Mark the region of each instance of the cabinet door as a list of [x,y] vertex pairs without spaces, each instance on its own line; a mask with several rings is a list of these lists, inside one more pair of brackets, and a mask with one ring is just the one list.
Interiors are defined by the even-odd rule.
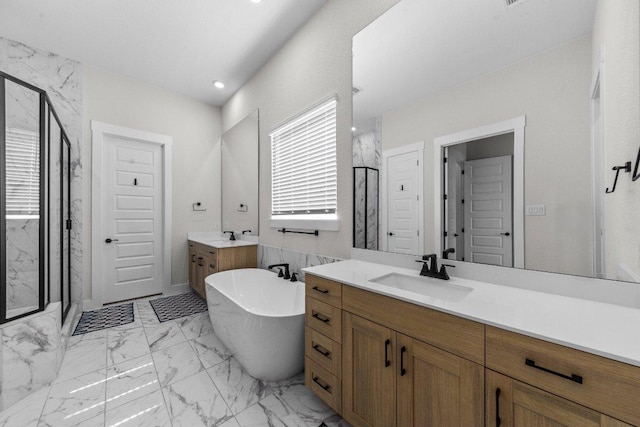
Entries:
[[205,273],[207,272],[206,257],[201,253],[196,253],[196,279],[194,288],[202,298],[206,298],[205,289],[205,285],[204,281],[207,274]]
[[628,425],[565,399],[525,384],[511,378],[486,369],[486,426],[491,427],[539,426],[544,427],[558,427],[562,426],[573,427],[623,427]]
[[398,333],[397,361],[399,359],[398,376],[397,418],[399,426],[482,426],[484,422],[484,368],[480,365]]
[[196,290],[197,263],[197,258],[198,256],[196,250],[191,248],[189,250],[189,285],[192,289]]
[[396,425],[396,363],[394,350],[396,343],[395,332],[378,324],[348,313],[343,312],[343,416],[347,421],[355,426],[369,426],[392,427]]

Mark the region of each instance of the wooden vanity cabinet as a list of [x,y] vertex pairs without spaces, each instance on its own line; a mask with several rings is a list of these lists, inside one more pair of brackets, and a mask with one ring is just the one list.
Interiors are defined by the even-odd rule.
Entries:
[[189,241],[189,286],[202,297],[206,299],[205,282],[206,277],[217,272],[233,269],[244,268],[257,268],[257,246],[243,246],[224,248],[216,248],[202,244],[197,242]]

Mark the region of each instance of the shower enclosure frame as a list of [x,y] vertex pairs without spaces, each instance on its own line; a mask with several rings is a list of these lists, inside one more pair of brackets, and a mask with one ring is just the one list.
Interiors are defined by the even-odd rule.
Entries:
[[[60,193],[60,294],[62,322],[63,324],[71,306],[70,286],[71,282],[71,244],[70,231],[72,226],[71,217],[71,170],[70,163],[71,151],[69,139],[46,91],[15,77],[0,71],[0,273],[0,324],[2,324],[34,314],[45,310],[51,299],[51,218],[50,214],[51,210],[51,146],[57,142],[51,140],[51,124],[54,119],[60,131],[59,149],[60,153],[60,169],[59,173]],[[39,98],[38,106],[39,118],[39,161],[38,258],[38,305],[36,309],[7,318],[7,228],[6,205],[6,80],[37,93]],[[68,251],[64,250],[64,232],[67,233]],[[67,162],[66,173],[66,183],[63,175],[65,168],[65,150]],[[69,299],[65,307],[65,294]],[[65,202],[67,209],[65,216]],[[65,200],[65,189],[67,196]]]

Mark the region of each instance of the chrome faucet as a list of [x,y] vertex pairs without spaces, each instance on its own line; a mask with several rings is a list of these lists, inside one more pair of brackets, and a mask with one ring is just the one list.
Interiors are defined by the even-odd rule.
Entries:
[[439,270],[437,264],[437,254],[430,254],[426,255],[423,255],[421,260],[416,260],[416,262],[424,263],[420,272],[421,276],[436,278],[444,280],[449,280],[449,276],[446,269],[446,266],[455,267],[455,266],[447,264],[442,264]]

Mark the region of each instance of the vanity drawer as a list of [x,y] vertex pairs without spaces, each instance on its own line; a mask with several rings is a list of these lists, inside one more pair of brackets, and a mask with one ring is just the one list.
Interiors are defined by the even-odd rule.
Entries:
[[[534,338],[492,327],[486,327],[486,367],[596,410],[629,423],[640,426],[640,368]],[[572,380],[571,375],[581,376],[582,384],[577,377]]]
[[341,343],[341,310],[335,307],[316,300],[312,298],[306,297],[306,305],[305,322],[310,328],[314,329],[334,341]]
[[310,273],[305,275],[306,296],[310,297],[323,302],[340,308],[342,305],[342,284],[337,282],[311,275]]
[[320,366],[308,357],[305,357],[305,385],[309,388],[329,406],[340,414],[341,408],[341,382],[339,378],[333,375],[325,369]]
[[305,355],[332,374],[341,379],[341,345],[307,326],[305,329]]

